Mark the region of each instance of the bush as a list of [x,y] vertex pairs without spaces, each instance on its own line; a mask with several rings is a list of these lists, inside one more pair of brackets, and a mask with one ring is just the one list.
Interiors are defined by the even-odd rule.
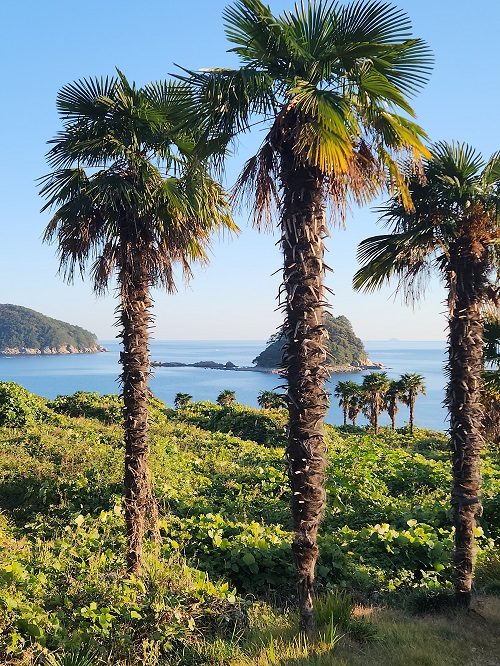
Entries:
[[205,402],[190,404],[176,417],[213,432],[221,432],[230,433],[243,439],[255,441],[260,444],[282,447],[286,445],[286,431],[287,415],[281,409],[271,410],[256,409],[237,404],[225,406],[215,405]]
[[12,382],[0,382],[0,426],[21,427],[39,422],[54,420],[54,416],[48,407],[45,399],[29,392],[25,389],[17,384]]
[[[105,424],[122,424],[123,420],[123,400],[120,395],[112,394],[101,395],[96,392],[87,392],[79,391],[72,395],[61,396],[57,396],[56,399],[48,403],[49,407],[56,412],[75,418],[76,417],[91,418],[96,419]],[[164,403],[153,396],[149,398],[150,417],[150,421],[161,421],[165,419],[166,407]]]

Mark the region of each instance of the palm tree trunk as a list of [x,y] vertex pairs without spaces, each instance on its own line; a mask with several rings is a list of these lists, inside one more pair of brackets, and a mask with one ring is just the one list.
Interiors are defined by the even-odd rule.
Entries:
[[328,333],[323,324],[324,293],[323,278],[325,269],[323,261],[324,250],[325,220],[321,173],[317,168],[296,165],[291,147],[284,144],[281,151],[281,179],[284,193],[281,222],[281,239],[284,256],[284,281],[287,297],[284,307],[286,315],[284,330],[286,337],[282,363],[288,382],[287,398],[289,414],[287,457],[292,497],[291,501],[294,533],[293,550],[298,579],[298,596],[302,630],[310,633],[314,628],[313,595],[316,562],[318,557],[317,534],[325,504],[325,449],[323,421],[328,407],[328,395],[324,388],[324,383],[329,375],[326,362]]
[[410,434],[413,434],[414,430],[414,414],[415,400],[416,398],[412,395],[410,395],[409,400],[409,426]]
[[470,236],[464,234],[451,248],[448,280],[450,289],[449,306],[449,334],[448,338],[449,354],[448,368],[449,378],[446,400],[449,409],[453,475],[451,499],[455,532],[454,568],[455,582],[455,596],[458,605],[468,608],[470,604],[475,554],[475,539],[476,515],[481,512],[480,493],[481,480],[480,467],[480,453],[483,442],[482,431],[483,411],[481,399],[481,379],[483,348],[483,327],[480,308],[484,291],[487,262],[486,252],[479,256]]
[[372,406],[372,426],[374,430],[374,434],[378,434],[379,429],[378,428],[378,408],[374,403]]
[[122,328],[123,349],[120,358],[123,369],[121,377],[124,405],[125,471],[124,477],[125,495],[125,517],[127,536],[127,568],[130,573],[139,574],[142,566],[142,552],[146,512],[151,500],[151,488],[147,457],[148,453],[148,380],[150,369],[149,349],[148,348],[151,300],[149,290],[149,280],[140,261],[140,253],[136,252],[134,256],[122,264],[119,277],[120,281],[121,304],[120,321]]
[[348,417],[348,407],[345,405],[343,409],[343,425],[345,426],[347,425]]

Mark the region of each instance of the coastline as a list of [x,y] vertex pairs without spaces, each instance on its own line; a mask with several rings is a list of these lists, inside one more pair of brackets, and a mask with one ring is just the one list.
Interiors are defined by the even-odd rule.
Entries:
[[108,351],[105,347],[98,345],[86,348],[78,348],[71,345],[63,345],[59,347],[32,348],[20,347],[5,348],[0,351],[0,357],[29,356],[51,356],[60,355],[83,354],[94,354]]
[[[280,375],[282,371],[278,368],[270,368],[255,366],[238,366],[231,362],[223,363],[219,363],[212,361],[202,361],[194,363],[171,362],[151,361],[151,368],[163,367],[168,368],[180,368],[185,367],[201,369],[207,369],[240,372],[256,372]],[[367,370],[380,370],[385,366],[381,363],[370,362],[366,364],[352,365],[332,365],[328,366],[329,372],[332,374],[358,373]]]

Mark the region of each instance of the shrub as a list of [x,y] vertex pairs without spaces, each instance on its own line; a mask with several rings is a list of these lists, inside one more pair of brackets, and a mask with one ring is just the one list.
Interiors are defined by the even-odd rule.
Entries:
[[39,422],[56,420],[47,405],[47,401],[43,398],[31,393],[17,384],[12,382],[0,382],[0,426],[21,427]]
[[[56,399],[48,403],[50,408],[59,413],[72,417],[80,417],[97,419],[105,424],[121,424],[123,421],[123,400],[121,396],[116,394],[109,394],[101,395],[96,392],[89,392],[79,391],[72,395],[57,396]],[[153,396],[149,399],[150,421],[162,421],[166,412],[166,408],[164,403]]]
[[240,438],[271,446],[283,447],[286,443],[286,432],[287,414],[282,410],[261,410],[237,404],[232,404],[225,407],[204,402],[188,405],[186,409],[181,412],[180,418],[188,422],[213,432],[231,433]]

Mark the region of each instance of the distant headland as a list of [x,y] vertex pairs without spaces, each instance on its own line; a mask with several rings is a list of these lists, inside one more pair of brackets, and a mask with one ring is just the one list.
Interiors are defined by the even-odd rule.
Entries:
[[28,355],[50,355],[92,353],[105,352],[105,348],[98,344],[96,335],[78,326],[57,320],[25,307],[9,304],[0,304],[0,355],[5,356]]

